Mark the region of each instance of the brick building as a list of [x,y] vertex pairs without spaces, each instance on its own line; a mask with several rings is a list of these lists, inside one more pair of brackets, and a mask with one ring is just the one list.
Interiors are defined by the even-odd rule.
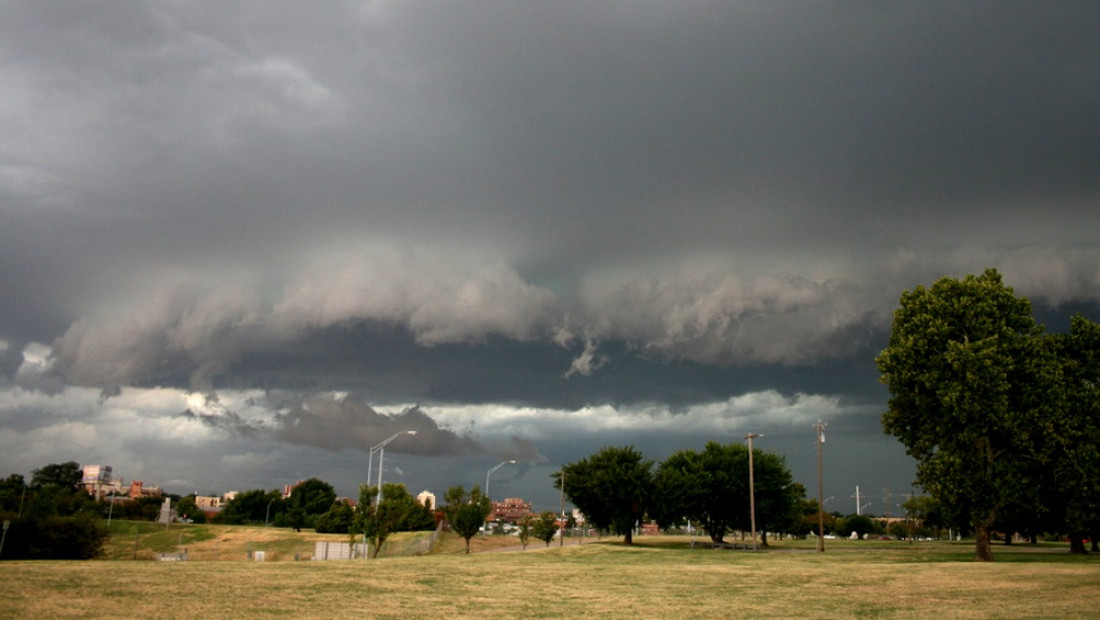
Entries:
[[514,524],[518,523],[525,517],[533,515],[531,503],[526,501],[521,498],[507,498],[501,501],[492,501],[492,511],[489,516],[489,521],[494,522],[505,522]]

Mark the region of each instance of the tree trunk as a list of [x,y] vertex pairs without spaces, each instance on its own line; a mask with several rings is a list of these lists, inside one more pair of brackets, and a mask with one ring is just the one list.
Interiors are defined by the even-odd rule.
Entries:
[[1070,554],[1087,554],[1088,552],[1085,547],[1084,538],[1078,534],[1070,534]]
[[632,529],[627,529],[624,535],[624,544],[628,545],[632,545]]
[[975,561],[989,562],[993,561],[993,557],[990,545],[990,524],[983,522],[977,522],[975,525]]
[[766,530],[760,530],[760,539],[761,541],[760,546],[764,548],[768,547],[767,537],[766,534]]

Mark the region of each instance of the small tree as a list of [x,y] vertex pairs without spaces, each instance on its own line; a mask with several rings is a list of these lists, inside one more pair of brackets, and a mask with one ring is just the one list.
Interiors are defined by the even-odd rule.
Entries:
[[[196,504],[196,497],[193,493],[179,499],[175,504],[175,510],[181,519],[185,518],[189,519],[193,522],[198,523],[205,521],[205,516]],[[201,518],[199,515],[203,515]]]
[[907,518],[919,524],[919,529],[925,531],[936,539],[940,539],[941,531],[947,527],[939,502],[930,496],[914,496],[903,503]]
[[383,544],[392,533],[414,529],[414,525],[421,522],[420,516],[426,508],[417,502],[408,492],[403,484],[388,483],[383,485],[382,495],[377,507],[371,502],[377,493],[377,488],[373,486],[361,485],[358,512],[352,537],[357,533],[363,533],[373,546],[373,557],[377,557]]
[[518,535],[524,550],[525,550],[529,542],[532,531],[533,521],[532,516],[525,516],[520,522]]
[[894,521],[889,523],[887,527],[887,533],[900,541],[911,537],[912,533],[911,523],[907,520],[903,521]]
[[464,539],[466,544],[466,554],[470,553],[470,541],[479,531],[492,509],[490,499],[482,495],[479,486],[473,487],[468,494],[460,484],[448,489],[445,495],[446,504],[444,510],[449,527]]
[[532,533],[536,539],[543,541],[548,548],[559,528],[556,515],[550,511],[543,511],[534,522],[532,528]]
[[876,530],[875,522],[867,516],[861,515],[851,515],[843,521],[840,527],[844,533],[855,533],[861,541],[867,534],[872,533]]

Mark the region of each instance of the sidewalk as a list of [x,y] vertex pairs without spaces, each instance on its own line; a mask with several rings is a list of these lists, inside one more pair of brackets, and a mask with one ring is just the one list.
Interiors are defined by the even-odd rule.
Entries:
[[[520,544],[509,546],[499,547],[478,551],[474,551],[474,553],[489,553],[512,552],[519,552],[537,550],[545,550],[562,546],[560,539],[556,539],[550,543],[549,547],[540,540],[535,540],[529,543],[526,549]],[[593,543],[602,540],[594,537],[584,538],[566,538],[564,542],[564,546],[570,546],[585,543]]]

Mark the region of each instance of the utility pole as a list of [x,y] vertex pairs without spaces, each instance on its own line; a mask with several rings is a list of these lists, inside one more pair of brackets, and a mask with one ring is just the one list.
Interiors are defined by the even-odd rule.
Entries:
[[823,487],[823,444],[825,440],[824,433],[826,426],[819,418],[814,428],[816,432],[816,442],[818,466],[818,497],[819,501],[818,520],[818,529],[817,552],[824,552],[824,510]]
[[559,534],[559,547],[563,547],[564,543],[565,514],[564,507],[564,486],[565,476],[564,465],[561,470],[561,486],[560,491],[561,513],[562,525]]
[[889,526],[890,508],[891,499],[892,495],[889,490],[889,486],[885,486],[883,490],[884,516],[885,520],[884,522],[887,527]]
[[764,436],[760,434],[749,433],[745,437],[748,443],[749,459],[750,504],[750,518],[752,543],[754,552],[757,548],[756,537],[756,524],[754,486],[753,444],[753,439]]

